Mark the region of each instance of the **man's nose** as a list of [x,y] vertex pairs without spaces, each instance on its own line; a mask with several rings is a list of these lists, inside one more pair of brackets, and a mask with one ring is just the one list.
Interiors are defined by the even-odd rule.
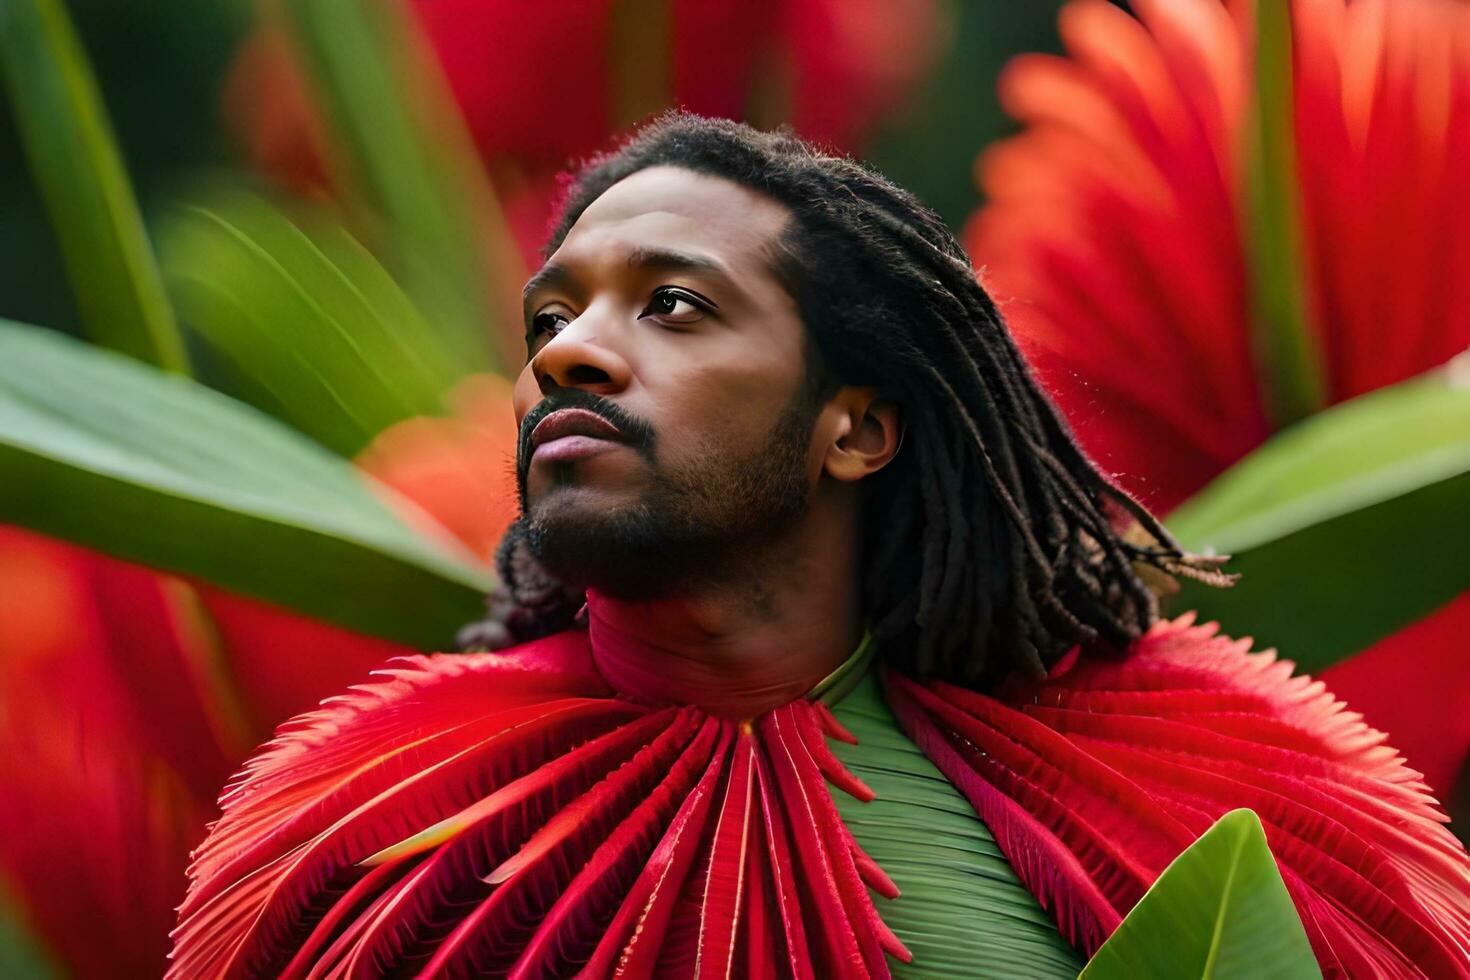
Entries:
[[604,341],[599,340],[594,318],[584,313],[555,336],[532,358],[531,369],[543,396],[559,388],[576,388],[602,395],[614,394],[625,389],[631,381],[631,368],[625,359]]

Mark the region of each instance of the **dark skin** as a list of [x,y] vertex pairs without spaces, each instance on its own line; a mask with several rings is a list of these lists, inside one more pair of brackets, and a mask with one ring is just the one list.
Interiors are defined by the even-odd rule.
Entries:
[[[525,301],[530,359],[515,384],[516,421],[560,388],[576,388],[602,396],[649,427],[657,438],[657,463],[626,444],[585,434],[546,440],[536,447],[526,471],[527,515],[569,522],[636,507],[663,468],[697,464],[717,453],[739,460],[763,451],[777,419],[798,393],[806,373],[804,330],[795,302],[774,273],[768,256],[791,216],[784,206],[730,181],[672,167],[656,167],[628,176],[588,207],[557,251],[527,285]],[[805,457],[806,508],[790,527],[739,562],[711,554],[711,567],[721,569],[694,589],[634,603],[605,600],[604,607],[651,649],[668,657],[668,670],[734,692],[755,675],[767,692],[788,682],[785,694],[754,696],[739,703],[740,714],[754,714],[796,696],[847,658],[861,636],[857,552],[862,480],[886,465],[898,450],[901,434],[897,407],[865,387],[841,387],[817,405]],[[601,593],[615,583],[576,582]]]

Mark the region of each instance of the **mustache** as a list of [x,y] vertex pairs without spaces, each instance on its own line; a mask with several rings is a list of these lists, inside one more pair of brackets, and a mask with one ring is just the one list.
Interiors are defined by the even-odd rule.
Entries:
[[572,408],[589,411],[602,417],[618,429],[625,444],[635,449],[651,461],[655,439],[653,428],[645,421],[633,415],[611,401],[597,394],[576,388],[563,388],[547,396],[526,414],[519,428],[517,448],[517,473],[523,484],[530,461],[531,451],[531,435],[535,428],[545,417],[558,410]]

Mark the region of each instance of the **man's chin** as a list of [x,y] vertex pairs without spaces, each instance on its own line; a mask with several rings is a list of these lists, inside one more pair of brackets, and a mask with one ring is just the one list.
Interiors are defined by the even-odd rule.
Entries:
[[613,443],[607,451],[573,463],[549,461],[537,454],[520,472],[523,493],[529,497],[532,510],[566,506],[615,507],[637,503],[641,495],[649,492],[654,477],[643,457],[625,447]]
[[533,508],[530,517],[531,542],[534,554],[546,570],[571,589],[591,588],[611,597],[632,600],[663,598],[678,584],[679,576],[669,574],[676,551],[644,509],[637,507],[585,507],[571,501],[547,501],[548,506]]
[[638,496],[618,489],[589,485],[566,484],[552,487],[533,497],[524,510],[532,524],[544,533],[554,533],[574,539],[606,533],[609,527],[623,524],[637,516],[641,503]]

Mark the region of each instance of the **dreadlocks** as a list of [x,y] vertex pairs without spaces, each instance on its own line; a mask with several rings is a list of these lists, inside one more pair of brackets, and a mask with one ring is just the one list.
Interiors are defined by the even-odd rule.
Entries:
[[[1155,599],[1135,565],[1222,582],[1215,560],[1185,556],[1158,521],[1093,467],[1032,375],[958,242],[933,211],[870,168],[847,158],[825,154],[786,131],[763,133],[742,124],[675,112],[659,117],[619,149],[591,161],[573,181],[545,254],[554,252],[586,208],[615,183],[639,170],[667,164],[732,181],[783,203],[793,216],[772,258],[778,275],[796,300],[824,377],[836,384],[874,386],[900,406],[906,433],[899,456],[875,477],[865,506],[863,596],[865,612],[886,656],[911,671],[973,685],[1016,668],[1040,675],[1076,644],[1122,647],[1146,629],[1157,615]],[[501,572],[514,596],[524,578],[537,625],[560,626],[580,599],[548,591],[544,578],[526,573],[524,530],[515,528],[501,548]],[[527,616],[523,602],[517,635],[525,639]]]

